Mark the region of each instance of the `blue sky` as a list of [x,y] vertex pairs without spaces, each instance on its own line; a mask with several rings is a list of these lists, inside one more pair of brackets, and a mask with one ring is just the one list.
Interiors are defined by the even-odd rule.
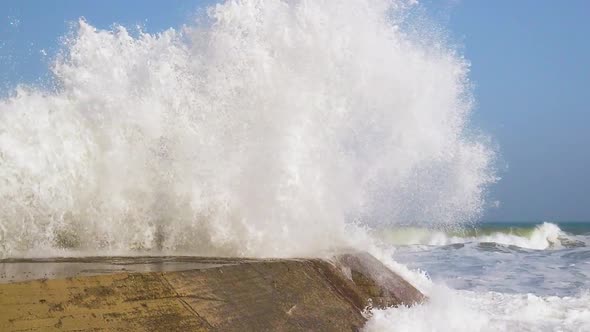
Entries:
[[463,45],[463,52],[472,64],[471,78],[476,85],[475,94],[478,103],[474,121],[493,136],[500,145],[503,163],[507,165],[502,181],[492,190],[492,195],[501,201],[501,208],[487,212],[486,220],[590,220],[590,131],[588,127],[590,119],[590,16],[590,1],[580,0],[565,1],[525,0],[513,1],[509,0],[479,1],[461,1],[450,9],[433,9],[439,13],[447,11],[448,26],[455,39]]
[[[484,220],[505,221],[527,221],[590,220],[590,132],[587,128],[590,121],[590,24],[590,1],[506,0],[485,1],[481,0],[447,1],[424,0],[423,7],[436,21],[448,28],[450,38],[472,63],[471,73],[477,105],[473,120],[474,124],[490,134],[499,146],[501,154],[502,180],[491,191],[490,198],[501,202],[500,207],[488,210]],[[194,18],[197,9],[215,1],[178,0],[156,1],[135,0],[71,1],[43,1],[0,0],[0,96],[4,95],[18,83],[42,83],[47,77],[47,64],[60,47],[59,39],[70,30],[70,25],[82,16],[99,28],[107,28],[116,22],[128,26],[142,25],[149,33],[177,26]]]

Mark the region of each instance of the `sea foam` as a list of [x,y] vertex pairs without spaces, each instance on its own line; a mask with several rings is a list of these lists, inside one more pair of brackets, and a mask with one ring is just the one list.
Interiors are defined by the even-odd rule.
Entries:
[[585,331],[590,325],[590,295],[587,290],[575,297],[537,296],[530,294],[506,294],[494,292],[486,292],[456,291],[438,285],[431,295],[431,300],[426,304],[413,307],[406,307],[372,311],[372,317],[363,331],[409,331],[479,331],[483,332],[508,331]]

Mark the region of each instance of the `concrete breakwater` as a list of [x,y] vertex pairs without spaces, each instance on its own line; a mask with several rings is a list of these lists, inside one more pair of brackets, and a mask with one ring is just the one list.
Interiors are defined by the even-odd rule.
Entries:
[[426,299],[419,291],[376,259],[365,253],[339,255],[332,260],[312,259],[245,259],[190,257],[112,257],[0,260],[0,331],[311,331],[354,331],[362,327],[366,320],[363,313],[366,308],[416,304]]

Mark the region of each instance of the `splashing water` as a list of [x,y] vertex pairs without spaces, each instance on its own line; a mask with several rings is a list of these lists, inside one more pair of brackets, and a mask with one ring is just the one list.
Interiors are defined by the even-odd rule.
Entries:
[[480,215],[486,187],[496,180],[492,167],[493,153],[485,139],[468,133],[467,122],[472,105],[467,77],[468,64],[439,38],[422,27],[413,27],[408,2],[380,0],[320,1],[232,0],[209,9],[207,23],[154,34],[131,34],[123,27],[100,31],[83,20],[54,64],[55,90],[21,86],[0,105],[0,257],[61,254],[78,252],[106,254],[152,251],[167,253],[188,252],[195,255],[289,256],[308,255],[345,246],[364,246],[368,238],[363,230],[376,224],[394,224],[401,221],[462,222]]

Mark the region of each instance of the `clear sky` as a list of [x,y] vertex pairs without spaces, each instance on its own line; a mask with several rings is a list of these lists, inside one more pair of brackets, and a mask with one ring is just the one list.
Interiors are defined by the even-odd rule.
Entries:
[[[508,0],[423,0],[423,6],[434,19],[449,29],[450,38],[472,64],[470,76],[475,85],[476,108],[473,123],[491,135],[500,148],[501,181],[492,190],[490,199],[500,201],[500,207],[489,210],[484,219],[498,221],[566,221],[590,220],[590,60],[590,1]],[[42,83],[47,77],[47,64],[60,47],[59,39],[70,30],[70,25],[82,16],[98,28],[108,28],[115,22],[129,27],[140,25],[148,32],[157,32],[169,27],[177,27],[193,18],[197,9],[215,1],[181,0],[154,1],[150,0],[49,1],[0,0],[0,97],[20,83]]]
[[500,0],[488,1],[464,0],[449,9],[438,8],[438,13],[448,20],[447,24],[452,34],[464,47],[463,51],[472,64],[471,78],[476,85],[475,94],[478,105],[475,115],[475,122],[492,135],[500,145],[503,162],[508,168],[503,172],[501,181],[494,189],[492,195],[501,202],[500,208],[488,212],[486,220],[553,220],[590,221],[590,1],[582,0],[559,1],[539,0]]

